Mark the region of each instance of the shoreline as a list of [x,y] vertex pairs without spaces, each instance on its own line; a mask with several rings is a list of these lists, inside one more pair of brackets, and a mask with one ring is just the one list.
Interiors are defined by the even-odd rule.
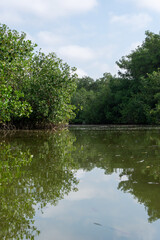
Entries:
[[106,124],[102,125],[91,125],[85,124],[87,125],[82,124],[84,125],[76,124],[78,125],[74,124],[70,124],[68,127],[71,129],[80,130],[160,130],[160,125],[129,125],[123,124],[125,125],[120,124],[122,125],[111,124],[105,125]]

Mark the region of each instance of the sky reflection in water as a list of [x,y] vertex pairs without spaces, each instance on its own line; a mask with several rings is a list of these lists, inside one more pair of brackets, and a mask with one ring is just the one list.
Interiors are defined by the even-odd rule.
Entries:
[[143,205],[139,205],[135,199],[129,194],[125,194],[119,190],[117,190],[117,186],[120,180],[118,174],[104,175],[104,171],[96,168],[90,172],[84,172],[80,169],[76,174],[80,178],[80,182],[78,186],[79,192],[72,192],[60,202],[57,207],[51,206],[47,206],[43,214],[37,214],[37,225],[42,231],[42,232],[38,239],[42,240],[46,239],[50,240],[54,238],[58,240],[75,240],[90,239],[88,240],[97,239],[137,239],[141,239],[148,240],[159,239],[160,230],[159,229],[159,221],[149,224],[147,218],[147,214]]

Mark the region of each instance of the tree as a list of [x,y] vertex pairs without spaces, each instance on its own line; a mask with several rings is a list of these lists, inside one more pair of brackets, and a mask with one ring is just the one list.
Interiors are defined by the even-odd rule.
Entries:
[[78,80],[77,89],[76,93],[73,95],[72,102],[77,108],[78,109],[76,118],[72,121],[75,123],[97,124],[107,123],[106,122],[105,111],[108,98],[109,90],[108,86],[113,77],[109,73],[105,73],[102,78],[98,79],[95,81],[92,79],[88,77],[84,77],[84,78]]
[[25,101],[20,100],[23,99],[24,95],[23,93],[17,90],[13,90],[13,88],[4,81],[2,82],[1,80],[0,85],[0,124],[5,124],[6,122],[10,122],[12,118],[23,117],[29,117],[29,115],[32,111],[30,104],[29,104]]
[[76,80],[77,76],[75,73],[76,68],[71,68],[53,53],[46,55],[41,52],[35,53],[35,48],[37,45],[32,43],[30,40],[26,40],[26,34],[24,33],[19,34],[16,30],[11,30],[5,25],[0,25],[0,123],[4,123],[11,122],[17,126],[32,124],[34,128],[38,121],[40,126],[51,124],[51,125],[66,124],[73,117],[75,116],[74,111],[74,106],[71,105],[71,97],[76,88]]
[[92,90],[93,90],[94,80],[88,76],[84,76],[86,77],[79,78],[77,81],[77,90],[81,89],[82,88],[86,89],[87,91]]
[[31,107],[24,99],[24,95],[22,91],[21,93],[20,87],[24,79],[24,78],[28,77],[28,70],[30,66],[30,61],[33,54],[33,50],[35,46],[29,40],[25,40],[26,35],[24,33],[20,34],[16,31],[12,31],[5,25],[0,24],[0,123],[5,123],[9,121],[13,118],[20,117],[28,117],[31,112]]
[[152,120],[153,123],[159,124],[160,120],[160,72],[159,70],[157,71],[152,72],[154,73],[148,74],[147,78],[143,78],[142,81],[144,88],[144,100],[150,107],[150,116]]
[[123,57],[118,61],[116,62],[119,67],[122,71],[120,69],[119,73],[121,77],[126,78],[132,79],[138,81],[142,77],[147,77],[147,74],[157,70],[159,68],[160,64],[160,34],[155,34],[149,31],[145,32],[146,37],[144,41],[141,46],[139,46],[130,54],[125,57]]
[[28,79],[22,84],[22,89],[25,95],[25,99],[29,102],[32,107],[33,111],[31,115],[32,121],[38,121],[48,123],[57,124],[61,124],[68,123],[70,118],[75,117],[73,112],[74,106],[71,105],[71,97],[76,88],[76,80],[77,76],[75,73],[76,68],[71,68],[65,63],[60,59],[53,53],[46,55],[40,52],[34,56],[32,62],[32,71]]

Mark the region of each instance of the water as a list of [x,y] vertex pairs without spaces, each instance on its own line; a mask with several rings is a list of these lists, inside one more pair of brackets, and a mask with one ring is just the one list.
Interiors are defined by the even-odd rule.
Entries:
[[49,132],[41,131],[21,131],[5,135],[1,133],[0,140],[0,239],[22,239],[49,240],[53,239],[60,240],[95,240],[116,239],[121,240],[134,239],[155,240],[159,239],[160,233],[160,146],[160,129],[122,129],[82,128],[72,128],[68,131]]

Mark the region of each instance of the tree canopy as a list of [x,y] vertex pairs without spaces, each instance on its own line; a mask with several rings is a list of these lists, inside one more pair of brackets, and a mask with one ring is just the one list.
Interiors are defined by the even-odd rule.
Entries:
[[149,31],[145,33],[145,39],[142,44],[126,56],[123,56],[120,60],[116,62],[119,68],[118,76],[113,76],[109,73],[104,73],[102,77],[95,80],[87,76],[78,79],[74,69],[57,57],[55,53],[50,53],[47,55],[40,51],[36,51],[37,45],[26,39],[26,34],[9,29],[6,25],[0,25],[0,126],[11,124],[23,128],[30,128],[49,127],[57,125],[63,125],[67,123],[102,124],[159,124],[160,118],[160,74],[159,70],[160,62],[160,34],[155,34]]
[[75,73],[76,69],[69,66],[57,57],[55,53],[51,53],[47,55],[39,51],[36,52],[37,45],[26,39],[26,34],[21,32],[21,34],[14,30],[9,29],[6,25],[1,24],[0,27],[0,124],[12,123],[15,125],[17,124],[23,127],[32,122],[34,126],[38,123],[40,125],[45,125],[50,124],[55,125],[68,123],[69,119],[74,116],[73,107],[70,102],[71,101],[71,97],[76,87],[76,80],[77,76]]
[[77,92],[73,95],[72,102],[79,110],[76,117],[72,122],[75,123],[100,124],[159,124],[160,120],[160,74],[159,70],[160,64],[160,34],[155,34],[146,30],[146,36],[144,41],[141,46],[139,46],[128,55],[123,57],[118,61],[116,62],[119,68],[118,76],[113,76],[108,73],[103,74],[103,77],[98,79],[95,81],[86,76],[78,80]]

